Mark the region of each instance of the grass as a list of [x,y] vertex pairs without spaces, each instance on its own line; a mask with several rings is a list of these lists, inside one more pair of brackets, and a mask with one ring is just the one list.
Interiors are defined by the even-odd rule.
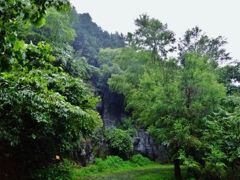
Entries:
[[[157,163],[151,161],[146,158],[141,156],[142,155],[137,155],[128,161],[124,161],[120,158],[117,156],[109,156],[106,160],[98,159],[95,160],[95,165],[93,165],[75,170],[74,175],[74,179],[77,180],[88,180],[99,179],[112,180],[116,179],[143,180],[155,180],[153,179],[159,180],[163,179],[166,180],[170,180],[174,179],[174,174],[173,165],[161,165]],[[184,169],[182,173],[185,173]]]

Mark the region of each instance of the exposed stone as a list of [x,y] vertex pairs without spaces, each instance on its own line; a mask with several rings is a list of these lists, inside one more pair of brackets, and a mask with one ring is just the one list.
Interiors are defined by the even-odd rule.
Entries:
[[139,129],[137,133],[137,137],[134,137],[135,141],[133,144],[134,144],[134,152],[135,154],[139,153],[146,157],[147,157],[152,160],[155,160],[156,156],[157,158],[157,153],[155,144],[153,143],[152,138],[148,135],[144,129]]
[[120,124],[121,123],[121,119],[127,116],[127,114],[124,109],[124,100],[123,95],[118,95],[120,94],[109,92],[111,91],[107,88],[106,88],[100,92],[99,93],[100,97],[101,96],[102,101],[99,105],[98,103],[97,109],[101,116],[103,120],[103,126],[106,127],[114,127]]
[[[124,99],[123,95],[120,95],[116,93],[112,93],[108,88],[109,87],[105,87],[105,88],[99,91],[98,94],[101,97],[102,101],[97,105],[97,109],[101,116],[103,120],[103,128],[108,127],[112,128],[117,126],[121,124],[121,120],[126,117],[128,117],[128,113],[125,111],[124,106]],[[136,154],[139,153],[146,157],[147,157],[152,160],[156,160],[163,163],[168,161],[166,153],[167,152],[164,146],[162,145],[157,145],[150,136],[151,135],[147,134],[145,129],[139,129],[135,137],[131,138],[134,146],[134,152],[132,153]],[[96,146],[101,147],[106,147],[102,149],[104,150],[106,154],[108,150],[107,145],[102,145],[104,144],[104,140],[102,140],[101,145],[99,144]]]

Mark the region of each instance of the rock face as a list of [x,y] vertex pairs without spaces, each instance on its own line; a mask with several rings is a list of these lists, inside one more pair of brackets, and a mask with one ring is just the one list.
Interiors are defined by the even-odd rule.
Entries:
[[102,100],[97,106],[97,109],[101,116],[103,120],[103,126],[106,127],[114,127],[120,124],[122,118],[127,117],[127,114],[124,109],[124,99],[123,95],[120,95],[116,93],[112,93],[108,88],[106,88],[98,93],[100,96]]
[[144,129],[139,129],[136,137],[133,137],[134,152],[135,154],[139,153],[146,157],[147,157],[152,160],[155,160],[157,157],[157,150],[156,146],[153,141],[151,137],[148,135]]
[[166,148],[162,145],[157,145],[153,140],[149,134],[147,134],[145,129],[139,129],[136,136],[135,137],[134,136],[132,140],[134,147],[134,154],[140,153],[141,154],[146,157],[147,157],[151,160],[153,160],[157,161],[161,163],[165,163],[169,162],[169,160],[167,156],[167,152]]
[[[97,109],[98,111],[101,115],[103,120],[104,127],[114,127],[120,124],[122,119],[123,118],[128,116],[128,114],[124,109],[124,99],[123,95],[118,95],[120,94],[113,93],[107,88],[106,88],[100,92],[98,92],[101,97],[102,101],[102,102],[98,104]],[[151,137],[146,133],[145,129],[139,129],[135,137],[134,136],[132,140],[134,147],[134,151],[133,153],[135,154],[139,153],[146,157],[147,157],[152,160],[157,160],[161,162],[165,162],[167,161],[166,150],[163,146],[156,145],[153,141]]]

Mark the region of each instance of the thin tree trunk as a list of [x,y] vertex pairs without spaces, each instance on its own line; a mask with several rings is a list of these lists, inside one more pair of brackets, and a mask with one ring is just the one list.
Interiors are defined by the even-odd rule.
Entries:
[[181,180],[181,175],[180,164],[180,160],[178,159],[174,159],[174,165],[175,179],[177,180]]

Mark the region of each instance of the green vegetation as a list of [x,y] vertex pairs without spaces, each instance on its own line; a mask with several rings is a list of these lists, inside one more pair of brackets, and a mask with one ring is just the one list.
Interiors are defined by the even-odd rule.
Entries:
[[55,180],[63,180],[61,179],[68,180],[73,180],[74,178],[74,172],[75,174],[74,166],[72,162],[66,159],[63,159],[63,161],[57,164],[53,164],[48,167],[43,169],[39,169],[32,173],[32,175],[30,175],[30,179],[35,179],[44,180],[48,179]]
[[136,179],[145,177],[148,178],[155,178],[153,177],[172,179],[174,178],[173,166],[171,165],[160,165],[151,161],[148,159],[144,157],[139,154],[135,155],[128,161],[123,161],[122,159],[117,156],[109,156],[104,160],[103,160],[99,158],[95,159],[95,165],[90,165],[92,166],[82,168],[75,171],[74,176],[77,179],[89,179],[89,178],[93,179],[110,178],[110,177],[114,179],[118,177],[120,179],[126,177],[124,178],[131,179]]
[[122,153],[127,155],[133,151],[133,145],[131,139],[131,138],[128,132],[117,128],[115,128],[112,130],[111,131],[108,127],[104,132],[104,135],[105,139],[108,143],[110,147],[116,150],[117,150],[118,153],[116,154],[120,155]]
[[[187,30],[183,38],[179,41],[178,48],[179,58],[167,58],[168,53],[175,50],[172,44],[175,40],[172,31],[168,30],[166,25],[155,19],[144,14],[135,20],[137,27],[136,31],[132,34],[128,33],[128,39],[130,46],[122,50],[113,60],[113,66],[118,66],[120,70],[116,73],[112,74],[108,81],[111,90],[115,92],[123,94],[125,97],[126,108],[138,125],[147,128],[148,133],[158,142],[164,145],[170,149],[169,155],[174,162],[175,178],[182,179],[180,169],[180,163],[184,164],[188,169],[190,177],[209,179],[222,179],[226,178],[230,168],[229,164],[239,161],[239,153],[236,152],[236,147],[229,147],[230,144],[228,140],[224,141],[220,136],[225,137],[229,137],[231,133],[235,140],[230,140],[234,145],[238,144],[238,136],[235,132],[240,133],[239,126],[234,123],[240,122],[235,117],[235,113],[230,113],[224,118],[219,116],[215,118],[218,113],[224,111],[226,105],[224,100],[230,98],[228,103],[232,104],[232,98],[226,95],[232,91],[224,86],[222,77],[227,75],[222,73],[224,69],[218,68],[218,60],[226,60],[231,59],[226,51],[222,46],[226,43],[222,37],[212,38],[200,33],[203,32],[197,27]],[[225,131],[226,124],[234,129]],[[238,106],[235,100],[233,109],[237,110]],[[232,149],[235,153],[233,158],[231,158]],[[235,77],[232,72],[231,77]],[[236,93],[234,97],[239,97]],[[223,148],[227,146],[228,150]]]
[[[20,27],[28,28],[30,24],[43,26],[46,18],[46,8],[50,7],[67,12],[70,8],[69,2],[65,1],[55,2],[41,1],[0,1],[1,11],[4,15],[1,19],[1,46],[0,51],[2,55],[0,59],[0,115],[1,119],[0,124],[0,176],[9,179],[27,179],[33,176],[38,176],[38,172],[46,172],[51,176],[51,171],[45,170],[51,167],[54,162],[56,162],[55,155],[59,155],[62,159],[73,155],[78,146],[78,140],[82,136],[87,136],[92,134],[96,128],[101,127],[102,123],[99,115],[95,110],[95,106],[99,99],[89,90],[82,79],[75,78],[62,71],[63,68],[59,66],[54,66],[54,61],[61,57],[54,54],[51,45],[41,41],[36,44],[31,43],[26,44],[24,40],[18,38],[17,33],[22,30]],[[56,17],[59,13],[52,9],[52,15]],[[51,44],[53,39],[49,38]],[[63,46],[58,42],[59,47]]]
[[[240,93],[240,86],[233,85],[231,81],[240,81],[240,62],[233,66],[219,67],[219,61],[232,59],[223,47],[227,43],[224,37],[209,38],[199,27],[189,28],[181,39],[177,42],[173,31],[169,30],[166,24],[145,14],[140,15],[135,21],[136,31],[125,36],[119,33],[111,34],[101,29],[97,24],[93,22],[89,14],[78,14],[70,4],[68,0],[0,0],[0,118],[0,177],[7,180],[38,179],[73,179],[105,177],[119,175],[142,179],[234,179],[239,179],[240,175]],[[168,151],[167,156],[175,165],[159,165],[138,154],[133,156],[133,150],[132,137],[135,136],[138,128],[145,128],[156,142],[165,146]],[[98,95],[106,90],[111,94],[110,90],[123,96],[128,117],[123,118],[118,127],[102,127],[102,120],[100,115],[96,110],[96,106],[101,100]],[[87,144],[94,155],[101,154],[105,160],[95,156],[95,164],[75,170],[76,166],[80,161],[80,156],[87,156],[85,150]],[[173,51],[178,56],[169,58]],[[101,146],[105,147],[104,151],[100,151]],[[93,144],[100,139],[101,142]],[[127,40],[128,46],[124,45]]]

